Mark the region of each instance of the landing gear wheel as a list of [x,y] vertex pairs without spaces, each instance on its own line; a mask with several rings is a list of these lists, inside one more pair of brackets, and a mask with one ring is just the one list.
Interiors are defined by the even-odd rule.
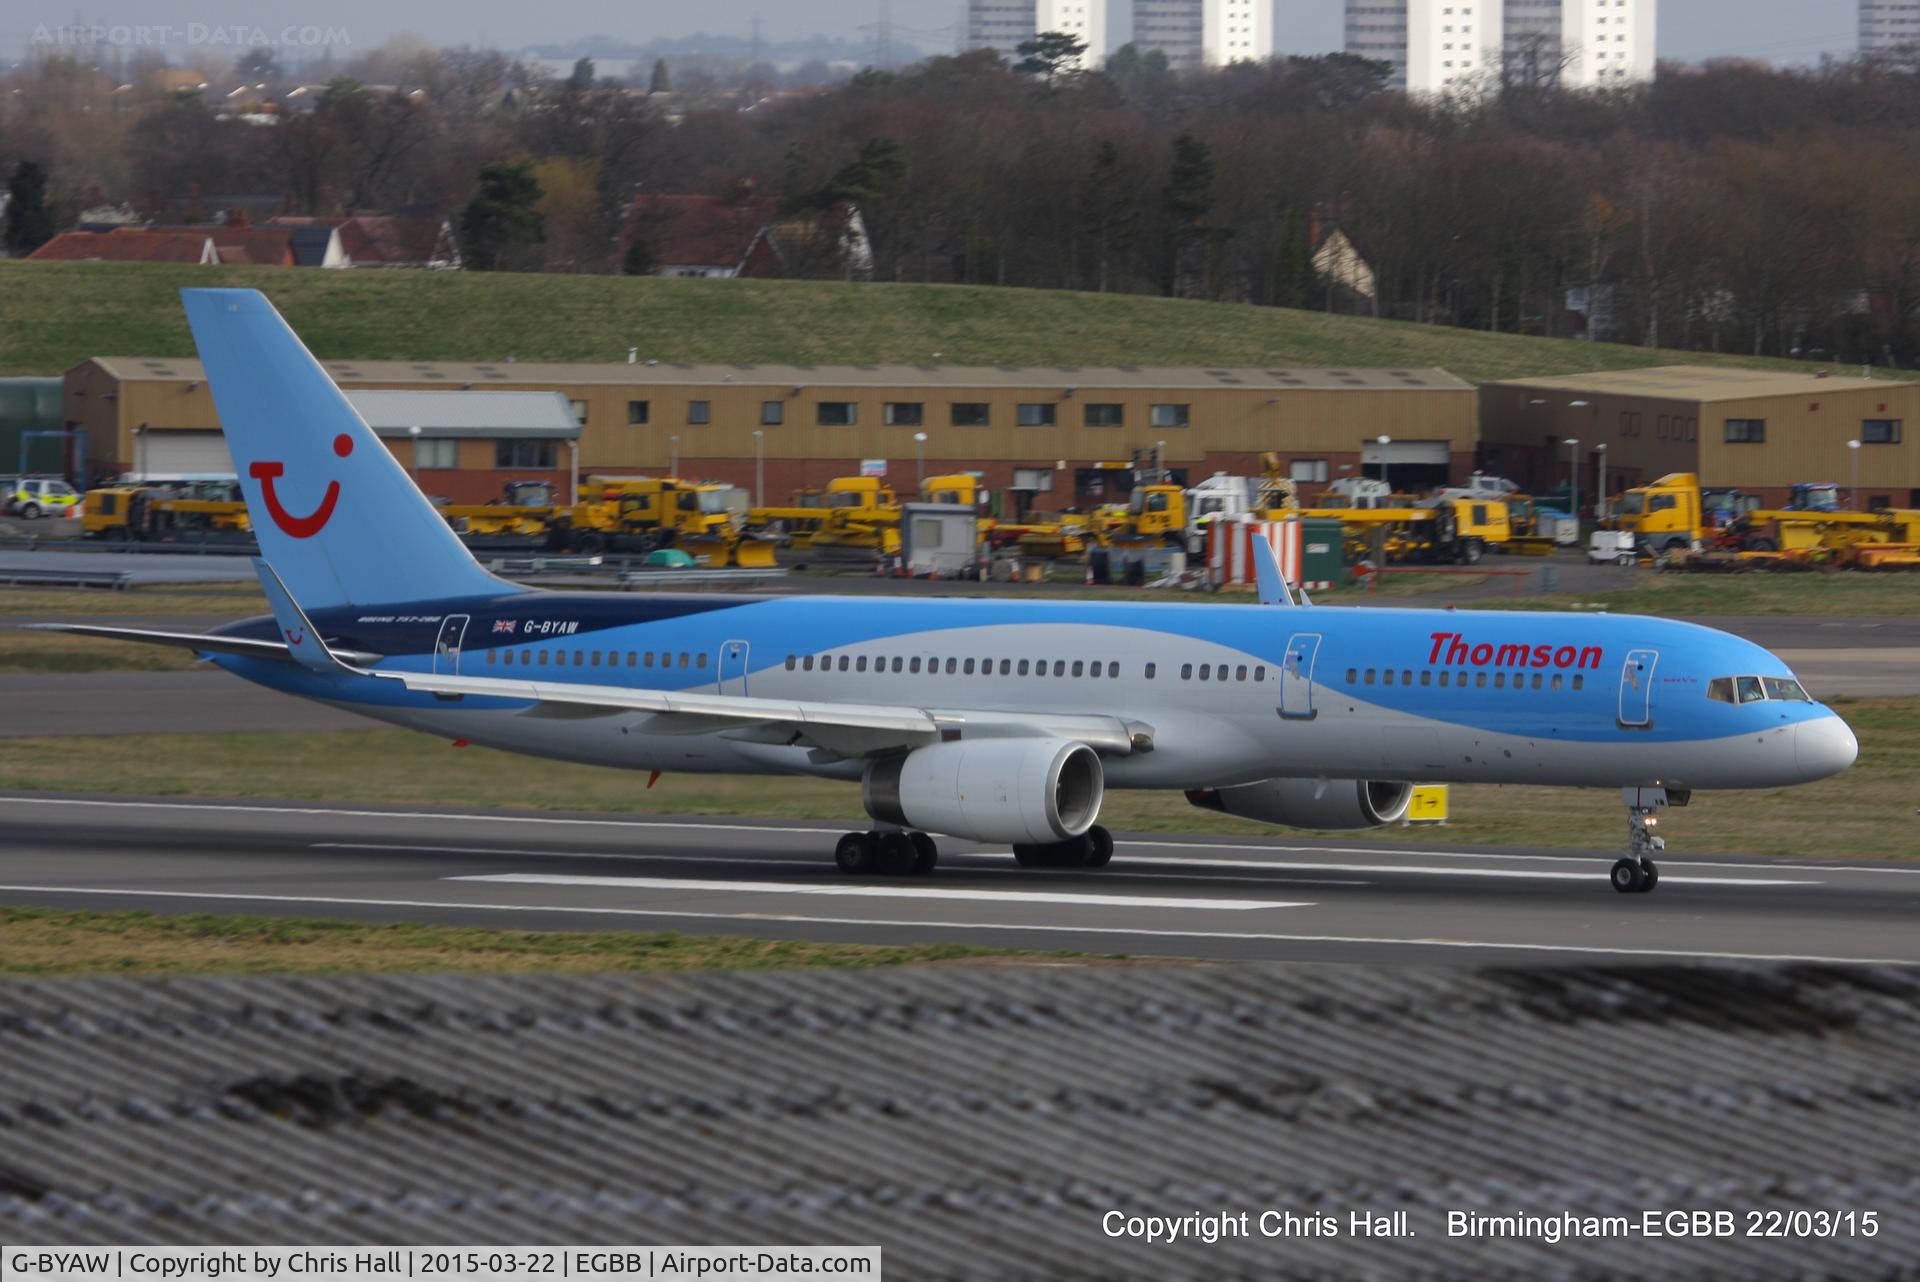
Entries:
[[1620,893],[1640,893],[1649,888],[1648,879],[1642,870],[1641,862],[1632,858],[1622,857],[1612,866],[1610,879],[1614,889]]
[[873,834],[865,832],[850,832],[843,835],[837,844],[835,854],[836,865],[844,873],[851,875],[864,875],[873,872],[876,860],[876,844]]
[[913,843],[908,833],[896,830],[878,834],[878,868],[882,873],[893,876],[907,876],[913,869],[917,856]]
[[1017,864],[1023,867],[1031,867],[1040,866],[1045,862],[1041,855],[1042,847],[1017,843],[1011,847]]
[[1641,883],[1638,889],[1640,893],[1649,893],[1657,886],[1659,876],[1657,867],[1651,859],[1641,859],[1640,866],[1642,877]]
[[1089,844],[1088,857],[1084,860],[1085,866],[1092,868],[1105,867],[1110,861],[1114,852],[1114,841],[1110,832],[1103,827],[1096,824],[1089,828],[1083,839]]
[[907,875],[926,876],[932,872],[937,862],[937,847],[932,837],[923,832],[915,831],[908,834],[914,851],[914,858]]

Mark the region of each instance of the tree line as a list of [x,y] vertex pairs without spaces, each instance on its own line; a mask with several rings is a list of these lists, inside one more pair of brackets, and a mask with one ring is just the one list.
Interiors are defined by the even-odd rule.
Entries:
[[[1260,305],[1330,308],[1496,331],[1589,334],[1631,343],[1913,365],[1920,347],[1920,65],[1901,57],[1834,60],[1813,68],[1664,65],[1651,84],[1583,93],[1504,75],[1445,99],[1391,92],[1383,65],[1348,56],[1290,57],[1184,73],[1129,47],[1088,73],[1044,40],[1011,63],[986,50],[932,59],[900,72],[866,71],[830,88],[786,92],[707,81],[697,93],[669,92],[663,67],[648,86],[607,83],[584,62],[563,80],[536,77],[499,54],[476,50],[385,49],[349,66],[278,124],[249,122],[203,92],[114,94],[77,61],[43,60],[9,72],[0,105],[0,173],[28,161],[59,226],[85,205],[123,202],[178,218],[209,213],[225,193],[270,193],[292,212],[437,210],[469,225],[475,266],[573,272],[645,271],[653,250],[623,237],[624,214],[636,193],[774,193],[796,214],[848,199],[862,210],[878,279],[1157,293]],[[1336,280],[1315,268],[1315,255],[1337,232],[1368,271]]]

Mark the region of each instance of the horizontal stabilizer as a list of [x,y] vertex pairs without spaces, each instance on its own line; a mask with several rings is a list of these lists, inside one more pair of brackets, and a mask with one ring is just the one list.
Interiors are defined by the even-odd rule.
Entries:
[[[183,648],[206,654],[225,654],[293,662],[293,658],[285,642],[228,636],[72,623],[24,624],[27,630],[54,632]],[[364,665],[376,663],[382,656],[365,652],[333,650],[333,655],[346,663]]]

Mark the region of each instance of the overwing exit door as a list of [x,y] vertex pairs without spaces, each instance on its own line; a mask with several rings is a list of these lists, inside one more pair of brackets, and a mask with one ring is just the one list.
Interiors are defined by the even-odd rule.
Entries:
[[749,645],[745,640],[728,640],[721,646],[718,669],[719,675],[719,694],[745,696],[747,692],[747,681]]
[[1312,719],[1316,714],[1312,701],[1312,678],[1318,649],[1322,639],[1320,634],[1295,634],[1290,638],[1280,671],[1281,695],[1279,715],[1287,719]]
[[1622,668],[1619,691],[1618,721],[1622,727],[1649,727],[1651,723],[1651,685],[1658,658],[1657,649],[1635,649],[1629,651]]
[[465,614],[457,614],[445,617],[440,627],[434,650],[433,671],[437,674],[458,675],[464,634],[471,617]]

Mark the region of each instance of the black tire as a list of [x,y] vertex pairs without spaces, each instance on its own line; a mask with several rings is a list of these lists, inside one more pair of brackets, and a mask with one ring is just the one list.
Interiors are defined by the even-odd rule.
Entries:
[[1039,852],[1041,848],[1031,845],[1016,843],[1012,847],[1012,851],[1018,865],[1025,867],[1041,866],[1042,862]]
[[1777,543],[1771,538],[1764,536],[1754,536],[1746,539],[1743,544],[1743,550],[1755,552],[1773,552],[1778,550]]
[[1092,868],[1105,867],[1110,861],[1114,852],[1114,841],[1110,832],[1102,826],[1096,824],[1089,828],[1083,839],[1088,843],[1089,851],[1085,866]]
[[1610,874],[1610,881],[1616,891],[1623,894],[1641,892],[1645,880],[1639,862],[1630,858],[1622,857],[1613,865]]
[[1641,884],[1638,889],[1638,893],[1647,893],[1652,891],[1657,885],[1659,877],[1658,870],[1653,861],[1645,858],[1640,864],[1643,876]]
[[20,507],[18,514],[23,520],[34,520],[39,518],[42,510],[38,504],[29,502]]
[[1470,537],[1463,542],[1460,549],[1459,558],[1461,565],[1471,565],[1476,564],[1481,560],[1484,553],[1484,544],[1482,540]]
[[932,872],[937,863],[938,853],[936,844],[931,836],[923,832],[915,831],[908,834],[915,853],[909,876],[926,876]]
[[850,832],[843,835],[836,846],[835,861],[841,872],[851,875],[864,875],[873,871],[875,860],[875,847],[877,843],[872,840],[873,834],[862,832]]
[[891,831],[879,834],[877,862],[879,871],[889,876],[905,876],[911,874],[917,862],[917,851],[908,833],[901,831]]
[[604,552],[606,545],[605,540],[599,533],[589,533],[583,534],[575,541],[575,547],[577,552],[584,555],[598,555]]
[[1686,551],[1690,545],[1688,539],[1676,537],[1667,540],[1663,545],[1663,551],[1667,552]]

